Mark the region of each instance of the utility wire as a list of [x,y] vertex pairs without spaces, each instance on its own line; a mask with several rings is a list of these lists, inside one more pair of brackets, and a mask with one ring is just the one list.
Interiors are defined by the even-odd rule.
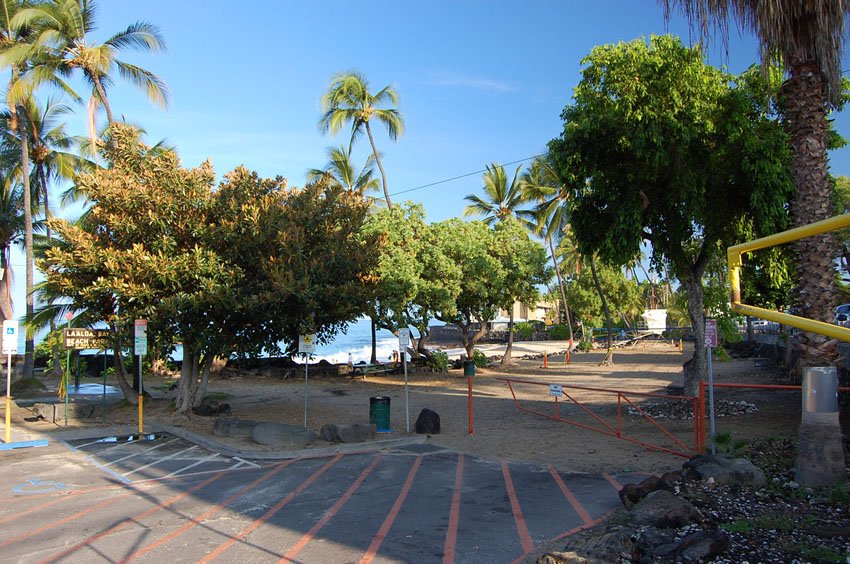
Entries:
[[[442,180],[403,190],[390,194],[390,196],[395,196],[411,192],[460,179],[471,176],[484,173],[488,169],[484,169],[468,173]],[[502,164],[502,166],[507,166],[523,162],[539,157],[546,156],[545,152],[540,154],[529,157]]]

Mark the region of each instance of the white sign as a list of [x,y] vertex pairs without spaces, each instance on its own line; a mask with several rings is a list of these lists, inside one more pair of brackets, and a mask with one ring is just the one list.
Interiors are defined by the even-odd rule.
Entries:
[[563,391],[562,389],[562,385],[560,384],[550,384],[549,389],[549,395],[552,397],[558,397],[562,396]]
[[19,325],[17,320],[4,320],[3,323],[2,348],[2,354],[17,354],[18,350],[18,345]]
[[147,355],[147,320],[141,319],[136,319],[134,323],[134,350],[136,355],[143,356]]
[[719,343],[718,340],[718,336],[717,321],[714,319],[705,319],[705,337],[704,341],[706,347],[717,348]]
[[399,346],[399,350],[402,352],[406,351],[410,341],[410,330],[407,328],[401,328],[398,332]]
[[313,354],[316,350],[316,334],[308,334],[299,336],[298,343],[298,352],[301,354]]

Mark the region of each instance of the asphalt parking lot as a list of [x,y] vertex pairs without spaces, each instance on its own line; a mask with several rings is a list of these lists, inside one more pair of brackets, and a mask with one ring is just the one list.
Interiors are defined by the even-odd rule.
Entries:
[[0,557],[5,562],[280,562],[509,562],[533,552],[544,544],[590,526],[619,506],[617,490],[625,483],[644,479],[637,474],[597,475],[563,473],[553,468],[484,459],[422,444],[361,452],[343,453],[270,462],[228,456],[164,433],[145,436],[81,439],[0,454],[5,474],[0,493]]

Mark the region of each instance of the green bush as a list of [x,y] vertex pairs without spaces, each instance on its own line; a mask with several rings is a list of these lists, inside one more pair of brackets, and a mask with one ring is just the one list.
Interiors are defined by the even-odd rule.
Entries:
[[513,329],[514,333],[519,340],[529,340],[532,336],[534,332],[534,327],[531,323],[527,322],[520,322],[515,324]]
[[569,337],[569,327],[565,324],[555,324],[548,328],[547,332],[550,338],[554,340],[567,340]]
[[440,351],[434,351],[428,359],[427,358],[426,365],[430,368],[442,372],[446,372],[448,368],[448,362],[449,362],[447,353]]
[[479,350],[475,349],[473,352],[473,361],[476,367],[485,368],[489,364],[489,360],[485,354]]
[[593,344],[591,340],[583,339],[578,342],[577,348],[578,351],[583,352],[588,352],[593,350]]

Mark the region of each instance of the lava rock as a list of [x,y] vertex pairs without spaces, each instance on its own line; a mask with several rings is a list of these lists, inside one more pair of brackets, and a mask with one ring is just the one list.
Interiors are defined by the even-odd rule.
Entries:
[[323,440],[329,442],[339,442],[340,440],[338,426],[334,423],[327,423],[322,426],[320,430],[319,437]]
[[192,411],[195,415],[202,416],[230,415],[231,411],[229,404],[225,403],[220,403],[216,401],[208,401],[210,402],[205,402],[200,405],[193,408]]
[[214,436],[229,437],[237,437],[252,438],[254,428],[259,422],[257,421],[244,419],[230,418],[221,418],[216,420],[213,429]]
[[440,434],[441,430],[440,416],[434,411],[424,407],[420,413],[415,423],[414,431],[418,434]]
[[644,498],[650,493],[659,490],[673,491],[673,486],[662,477],[652,476],[637,484],[626,484],[619,492],[619,496],[624,506],[628,509]]
[[686,462],[683,466],[684,477],[690,480],[705,480],[712,479],[719,484],[736,484],[760,488],[766,485],[766,479],[763,472],[746,459],[739,459],[723,456],[713,456],[699,455]]
[[53,423],[62,423],[66,418],[66,413],[69,419],[87,419],[93,417],[95,412],[95,405],[87,402],[74,402],[68,404],[66,412],[66,406],[64,403],[55,404],[51,403],[37,403],[33,404],[32,409],[33,414],[38,418]]
[[259,444],[268,446],[288,448],[309,446],[314,443],[317,437],[315,432],[306,428],[299,426],[268,422],[262,422],[255,426],[252,433],[253,440]]
[[341,441],[345,443],[359,443],[374,439],[376,431],[376,426],[373,424],[364,424],[356,423],[351,425],[339,426],[338,429],[338,436]]
[[631,516],[633,522],[660,528],[677,528],[688,524],[701,522],[703,517],[699,510],[686,501],[665,490],[658,490],[650,493],[643,499],[632,507]]

